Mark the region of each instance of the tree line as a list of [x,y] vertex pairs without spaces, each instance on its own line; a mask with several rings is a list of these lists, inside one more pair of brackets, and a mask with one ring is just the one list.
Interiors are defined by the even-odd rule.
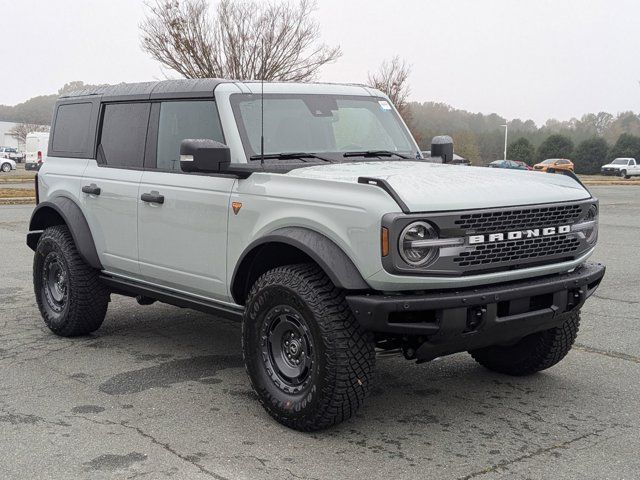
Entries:
[[421,147],[428,149],[431,138],[436,135],[447,134],[452,135],[456,153],[470,160],[473,164],[484,165],[494,160],[504,158],[504,124],[509,126],[507,157],[513,160],[520,160],[532,165],[547,158],[569,158],[575,163],[577,173],[598,173],[601,165],[617,157],[633,157],[640,160],[640,117],[633,112],[623,112],[615,115],[605,112],[584,115],[579,119],[575,118],[567,121],[549,120],[542,126],[538,126],[531,120],[509,120],[496,114],[487,115],[456,109],[446,104],[431,102],[422,103],[410,102],[408,106],[408,115],[405,119]]

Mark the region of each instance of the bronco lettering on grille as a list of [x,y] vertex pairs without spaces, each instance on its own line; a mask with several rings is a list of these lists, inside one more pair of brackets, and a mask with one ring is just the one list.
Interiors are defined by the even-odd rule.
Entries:
[[568,224],[563,226],[539,228],[511,231],[503,233],[494,233],[486,235],[474,235],[468,236],[468,244],[472,245],[512,240],[516,240],[539,237],[542,236],[550,236],[558,234],[565,234],[570,232],[571,228]]

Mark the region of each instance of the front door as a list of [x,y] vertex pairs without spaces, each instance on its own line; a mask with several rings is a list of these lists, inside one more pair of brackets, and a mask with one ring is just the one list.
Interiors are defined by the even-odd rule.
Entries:
[[218,300],[227,300],[226,275],[227,223],[230,207],[230,195],[235,179],[222,176],[183,173],[180,167],[179,148],[182,140],[188,138],[199,139],[204,138],[224,142],[215,101],[211,100],[184,100],[153,103],[145,168],[139,188],[138,219],[138,244],[140,268],[143,280],[176,290]]
[[97,159],[89,161],[83,177],[81,199],[83,210],[92,233],[103,267],[109,272],[135,276],[139,275],[137,233],[138,190],[142,174],[146,135],[150,109],[150,103],[120,103],[104,105],[101,114]]

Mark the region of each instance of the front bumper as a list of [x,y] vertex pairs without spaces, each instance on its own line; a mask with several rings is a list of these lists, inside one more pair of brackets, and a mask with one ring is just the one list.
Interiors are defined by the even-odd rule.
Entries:
[[367,330],[394,336],[412,336],[423,337],[424,342],[417,352],[417,359],[426,360],[448,354],[501,343],[512,342],[532,333],[557,326],[564,321],[562,314],[579,309],[585,301],[597,288],[605,273],[605,265],[589,262],[576,268],[571,272],[489,286],[411,294],[383,294],[349,295],[346,299],[356,319]]
[[606,168],[601,169],[601,174],[605,176],[610,176],[608,175],[616,176],[620,176],[620,170],[616,168]]

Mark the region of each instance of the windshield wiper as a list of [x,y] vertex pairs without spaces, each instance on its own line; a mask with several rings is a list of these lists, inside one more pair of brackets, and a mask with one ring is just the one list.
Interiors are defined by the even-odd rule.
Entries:
[[327,162],[333,162],[330,159],[319,156],[315,153],[303,152],[283,152],[281,153],[273,153],[261,155],[260,154],[252,155],[250,158],[250,160],[273,159],[286,160],[297,160],[299,159],[305,161],[304,159],[308,158],[321,160]]
[[342,157],[363,157],[367,158],[372,157],[387,157],[396,156],[405,159],[409,159],[410,157],[393,151],[385,150],[369,150],[365,151],[355,151],[345,152]]

